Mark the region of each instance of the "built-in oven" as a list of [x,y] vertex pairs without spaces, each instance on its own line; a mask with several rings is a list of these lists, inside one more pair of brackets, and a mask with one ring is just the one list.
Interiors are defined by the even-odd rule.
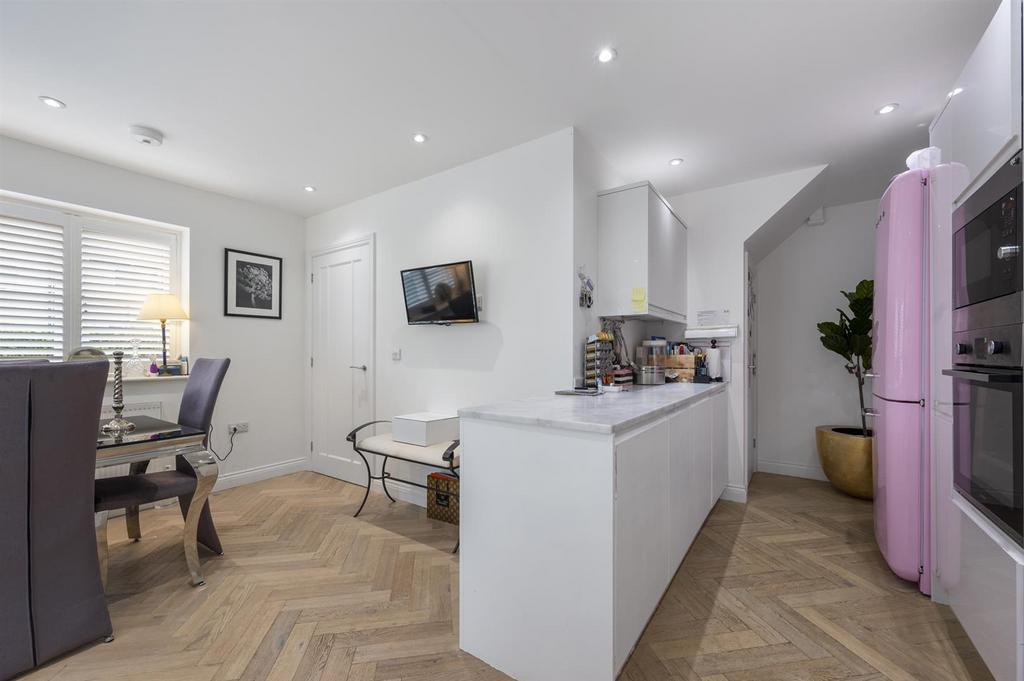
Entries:
[[1022,177],[1019,154],[973,194],[953,214],[953,368],[943,372],[953,378],[954,462],[954,489],[1017,542],[1024,547],[1024,373],[1022,358],[1024,339],[1024,294],[1022,290],[1022,217],[1020,209]]

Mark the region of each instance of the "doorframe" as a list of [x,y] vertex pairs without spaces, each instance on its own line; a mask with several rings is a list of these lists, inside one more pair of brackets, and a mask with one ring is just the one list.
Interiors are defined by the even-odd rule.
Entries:
[[[369,246],[370,312],[370,356],[369,360],[370,420],[376,420],[376,384],[377,352],[376,339],[377,309],[377,263],[376,232],[371,232],[361,236],[332,243],[326,246],[306,251],[305,279],[310,283],[305,288],[306,321],[305,326],[306,333],[305,358],[312,358],[314,342],[313,335],[314,326],[313,265],[315,258],[342,250],[365,245]],[[313,367],[304,359],[304,367],[306,387],[305,429],[306,439],[304,446],[306,465],[306,470],[313,470]]]

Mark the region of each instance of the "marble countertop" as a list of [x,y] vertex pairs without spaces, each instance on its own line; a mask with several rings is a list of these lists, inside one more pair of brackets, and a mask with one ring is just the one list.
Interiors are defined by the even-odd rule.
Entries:
[[597,433],[620,433],[684,407],[689,402],[726,389],[728,382],[706,384],[680,383],[655,386],[635,386],[631,391],[593,396],[570,396],[556,395],[518,400],[460,409],[459,418],[489,420],[528,425]]

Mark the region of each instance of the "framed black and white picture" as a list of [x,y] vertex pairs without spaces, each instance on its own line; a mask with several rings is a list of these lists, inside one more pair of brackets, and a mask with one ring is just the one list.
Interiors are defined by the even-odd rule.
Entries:
[[282,258],[225,248],[225,315],[281,319],[282,271]]

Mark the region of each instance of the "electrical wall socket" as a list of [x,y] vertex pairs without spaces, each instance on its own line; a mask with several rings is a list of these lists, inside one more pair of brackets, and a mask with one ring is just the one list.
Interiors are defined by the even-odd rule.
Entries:
[[245,433],[249,431],[249,422],[242,422],[240,423],[228,424],[228,434],[237,433]]

